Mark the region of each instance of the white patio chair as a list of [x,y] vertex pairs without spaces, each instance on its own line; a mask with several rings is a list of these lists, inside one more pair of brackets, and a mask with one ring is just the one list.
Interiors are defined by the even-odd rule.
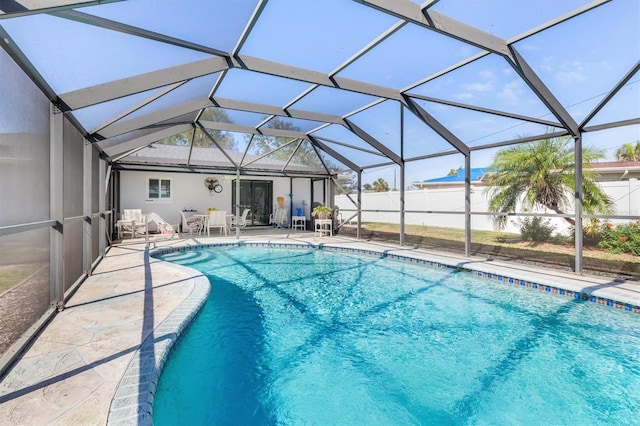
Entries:
[[145,216],[142,213],[142,209],[124,209],[122,217],[117,223],[118,232],[118,236],[120,239],[126,234],[131,235],[131,238],[135,238],[136,234],[145,234],[146,230]]
[[288,213],[286,208],[277,207],[274,212],[274,213],[270,215],[269,223],[279,228],[284,228],[288,221]]
[[224,233],[224,235],[227,235],[227,220],[226,215],[227,215],[226,211],[216,210],[209,212],[208,223],[206,224],[207,230],[207,236],[210,236],[210,228],[220,228],[220,234]]
[[182,220],[182,232],[190,231],[189,232],[191,236],[195,230],[199,235],[203,228],[203,222],[202,218],[194,216],[187,216],[184,211],[180,211],[181,216]]
[[244,209],[242,215],[236,219],[235,215],[231,220],[231,226],[234,227],[246,227],[247,223],[247,217],[250,211],[250,209]]

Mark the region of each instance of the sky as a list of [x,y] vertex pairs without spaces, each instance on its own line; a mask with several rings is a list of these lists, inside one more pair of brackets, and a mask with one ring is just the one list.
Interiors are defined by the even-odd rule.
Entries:
[[[452,65],[478,52],[476,48],[409,24],[336,75],[400,89],[411,87],[409,92],[558,122],[546,107],[502,57],[489,55],[455,71],[415,87],[415,82],[447,65]],[[514,43],[515,47],[576,121],[580,124],[598,103],[638,60],[640,3],[633,0],[615,0],[568,22]],[[356,4],[347,4],[359,19],[342,15],[320,3],[279,1],[270,3],[242,50],[246,54],[323,71],[333,69],[357,47],[396,20],[368,14],[368,9]],[[442,0],[435,5],[434,10],[465,21],[508,40],[531,28],[588,3],[584,1],[454,1]],[[406,157],[436,153],[452,149],[445,141],[405,111],[405,128],[399,129],[400,106],[396,102],[386,101],[348,118],[398,153],[400,136],[404,135]],[[546,133],[549,126],[524,122],[427,102],[419,101],[420,105],[468,145],[472,146]],[[589,122],[595,124],[640,117],[640,75],[635,75],[614,100]],[[583,144],[600,147],[611,160],[622,143],[640,141],[640,125],[584,134]],[[450,170],[464,165],[463,156],[455,155],[406,165],[406,183],[442,176]],[[345,104],[341,94],[315,90],[291,107],[320,109],[325,113],[344,114],[337,107]],[[399,168],[394,165],[364,170],[363,182],[372,182],[380,177],[399,186]],[[376,164],[386,161],[332,144],[334,149],[360,164]],[[495,153],[496,149],[472,152],[472,167],[486,167]],[[344,130],[331,126],[314,133],[330,139],[345,140]],[[268,87],[280,94],[287,90],[275,82],[260,82],[260,96],[269,97]],[[329,30],[312,26],[303,18],[310,15],[331,22]],[[359,32],[345,42],[342,36],[345,27],[359,25],[369,30]],[[274,50],[273,39],[284,41]],[[278,19],[288,11],[286,24]],[[256,96],[247,94],[245,100],[254,101]],[[232,88],[222,85],[223,94]],[[246,84],[248,93],[254,86]],[[319,49],[309,49],[309,44]]]
[[[353,1],[270,0],[239,53],[247,55],[384,86],[414,94],[557,121],[505,59],[493,53],[421,85],[425,77],[482,51],[478,48],[407,23],[348,67],[340,66],[379,34],[398,24],[398,20]],[[636,0],[614,0],[571,20],[513,43],[514,47],[579,124],[606,94],[640,59],[640,3]],[[187,63],[208,57],[203,53],[47,15],[38,15],[0,21],[55,91],[61,93],[165,67]],[[216,91],[215,96],[344,116],[398,153],[401,136],[405,142],[405,157],[428,155],[450,150],[448,143],[394,101],[385,101],[350,116],[350,112],[376,101],[376,97],[325,87],[316,88],[294,103],[298,95],[310,89],[309,84],[233,68]],[[233,50],[257,1],[192,0],[178,3],[168,0],[135,0],[82,8],[83,12],[133,25],[224,51]],[[439,0],[432,10],[467,23],[512,42],[520,33],[591,2],[587,0]],[[550,127],[419,100],[418,104],[467,145],[474,146],[545,133]],[[590,121],[590,125],[640,117],[640,75],[635,74],[612,102]],[[215,74],[188,83],[126,118],[130,118],[204,96],[219,76]],[[89,130],[161,89],[154,90],[76,111],[79,120]],[[621,144],[640,140],[640,125],[584,134],[584,144],[602,148],[611,160]],[[406,183],[439,177],[465,164],[461,154],[407,164]],[[382,164],[386,158],[326,143],[360,165]],[[381,177],[391,184],[399,181],[399,168],[392,166],[365,170],[363,180],[367,184]],[[330,126],[313,133],[326,139],[350,138],[340,126]],[[472,152],[472,167],[487,167],[496,150]],[[316,127],[317,123],[296,121],[305,132]],[[401,112],[405,116],[404,129],[399,126]]]

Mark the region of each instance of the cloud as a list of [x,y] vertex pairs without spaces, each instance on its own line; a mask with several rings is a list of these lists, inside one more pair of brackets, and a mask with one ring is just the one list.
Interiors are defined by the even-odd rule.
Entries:
[[519,103],[522,95],[524,91],[522,82],[518,80],[515,80],[511,82],[506,84],[498,94],[498,98],[502,99],[511,104],[515,104]]
[[563,84],[571,84],[587,80],[585,74],[577,70],[573,70],[571,71],[561,71],[557,72],[555,76],[556,80]]
[[479,78],[483,80],[493,80],[495,75],[492,71],[486,70],[484,71],[480,71],[478,74]]
[[454,98],[456,99],[463,100],[467,100],[475,98],[474,97],[473,93],[465,92],[463,93],[454,94]]
[[493,84],[490,82],[486,83],[477,83],[467,84],[463,85],[463,88],[468,91],[475,92],[488,92],[493,90]]
[[566,62],[560,65],[558,70],[555,74],[555,79],[562,84],[571,84],[581,82],[587,80],[585,73],[584,73],[586,69],[583,63],[579,61],[573,61],[571,62]]

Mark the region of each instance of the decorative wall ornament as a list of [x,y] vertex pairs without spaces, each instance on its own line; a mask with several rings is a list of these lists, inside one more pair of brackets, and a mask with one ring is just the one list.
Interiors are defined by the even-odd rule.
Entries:
[[209,177],[205,178],[204,183],[205,187],[209,190],[211,196],[214,193],[212,192],[219,193],[223,190],[223,187],[219,184],[219,180],[216,178],[212,177]]

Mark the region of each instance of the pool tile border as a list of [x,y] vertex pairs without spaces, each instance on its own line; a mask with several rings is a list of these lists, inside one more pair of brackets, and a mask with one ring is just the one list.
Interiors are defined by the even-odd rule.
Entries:
[[502,275],[432,260],[422,259],[417,257],[392,253],[387,253],[394,250],[380,250],[338,246],[325,243],[313,244],[314,243],[284,242],[236,241],[234,242],[212,243],[207,244],[160,248],[154,251],[152,255],[161,255],[176,252],[182,252],[199,248],[213,248],[246,246],[248,247],[285,248],[315,248],[330,251],[382,257],[398,261],[420,265],[438,269],[453,269],[470,274],[477,277],[533,289],[575,299],[579,299],[606,306],[636,313],[640,313],[640,306],[603,297],[584,292],[569,290],[559,287],[522,279],[507,275]]
[[[194,320],[206,301],[210,291],[210,284],[207,278],[191,268],[173,264],[173,267],[186,269],[194,278],[194,288],[188,297],[147,337],[130,362],[117,388],[111,404],[108,419],[108,425],[153,425],[153,403],[157,384],[163,368],[176,344]],[[374,256],[439,269],[457,270],[485,279],[489,282],[496,281],[581,300],[640,314],[640,307],[583,292],[569,290],[536,282],[474,269],[418,257],[392,253],[393,249],[381,250],[348,247],[319,243],[243,241],[234,241],[163,247],[152,250],[149,254],[154,257],[174,253],[180,253],[205,248],[255,247],[281,249],[307,249],[312,248],[336,252]]]

